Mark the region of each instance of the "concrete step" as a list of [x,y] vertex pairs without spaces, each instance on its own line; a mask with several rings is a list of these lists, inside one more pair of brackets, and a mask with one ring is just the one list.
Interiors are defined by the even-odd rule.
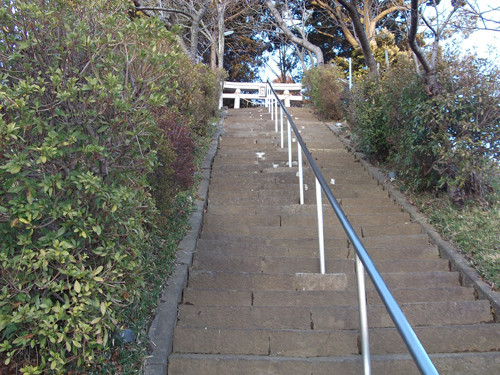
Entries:
[[[219,255],[203,253],[198,253],[195,255],[193,267],[198,270],[222,271],[233,272],[240,271],[244,272],[279,273],[292,273],[296,272],[311,273],[320,273],[318,257],[300,258],[263,256],[253,256],[249,255],[241,256],[235,256]],[[406,259],[402,260],[377,260],[375,264],[378,270],[383,273],[392,272],[445,272],[449,270],[449,262],[443,259],[421,260],[415,260]],[[354,260],[342,258],[332,259],[328,263],[328,272],[333,273],[349,273],[354,272],[355,267]]]
[[[212,240],[201,237],[198,241],[198,251],[227,256],[244,256],[248,255],[253,256],[298,257],[309,257],[318,258],[319,254],[318,245],[316,241],[314,243],[303,241],[303,246],[290,247],[278,245],[274,246],[263,244],[239,243],[236,241],[228,241]],[[437,247],[426,244],[417,244],[413,246],[401,247],[368,247],[369,255],[373,260],[382,259],[390,260],[399,258],[416,259],[435,259],[438,255]],[[335,241],[331,240],[328,241],[325,249],[325,257],[327,260],[342,257],[345,259],[354,259],[354,250],[347,245],[347,239],[340,239]]]
[[[359,329],[359,315],[357,306],[312,307],[296,306],[291,307],[257,306],[216,306],[180,305],[177,326],[188,327],[242,329],[286,329],[309,330],[354,330]],[[410,323],[413,327],[425,326],[460,325],[489,323],[493,321],[489,301],[456,301],[412,303],[401,304],[401,308]],[[373,328],[384,328],[395,327],[384,306],[376,305],[368,305],[369,326]]]
[[[183,303],[188,305],[239,306],[344,306],[357,304],[357,293],[351,290],[333,291],[254,291],[248,290],[244,291],[225,289],[208,289],[186,288],[183,295]],[[405,289],[393,288],[391,292],[398,303],[419,302],[466,301],[475,301],[474,288],[455,286],[453,287],[441,287],[420,289],[412,288]],[[375,290],[367,290],[367,304],[382,304],[380,298]]]
[[[265,237],[269,239],[292,238],[298,239],[303,238],[317,238],[317,225],[314,220],[311,220],[313,225],[307,227],[299,226],[246,226],[239,224],[223,224],[207,222],[203,229],[205,233],[238,233],[243,236],[261,237]],[[420,225],[415,223],[413,224],[409,223],[407,224],[381,225],[368,225],[362,226],[354,225],[353,228],[360,237],[397,236],[406,235],[416,235],[421,234],[422,230]],[[323,226],[325,238],[341,238],[345,236],[345,231],[341,225],[336,225]]]
[[[305,214],[310,215],[316,215],[316,204],[306,204],[302,205],[290,202],[289,204],[279,205],[258,206],[248,203],[230,206],[226,205],[222,206],[208,206],[206,211],[213,214],[226,215],[239,215],[243,214],[250,215],[301,215]],[[373,205],[369,206],[349,205],[349,201],[345,202],[341,199],[337,200],[346,215],[357,215],[364,214],[368,215],[394,213],[402,213],[402,208],[396,205]],[[333,217],[335,213],[329,204],[323,204],[323,214],[325,218],[329,215]]]
[[[358,346],[359,330],[308,330],[238,329],[202,328],[184,327],[175,328],[173,353],[223,354],[238,355],[237,354],[294,357],[320,357],[354,355],[360,354]],[[488,352],[497,350],[500,346],[500,324],[480,324],[441,326],[437,327],[416,327],[415,332],[428,354],[439,353],[455,353],[465,352],[469,350],[475,352]],[[375,328],[370,331],[371,346],[370,351],[373,355],[394,354],[403,354],[407,352],[407,348],[396,329],[392,328]]]
[[[259,291],[297,290],[297,277],[295,273],[279,274],[275,273],[271,274],[244,272],[219,272],[204,270],[191,270],[188,286],[192,288],[225,289]],[[459,286],[459,275],[455,272],[412,272],[410,273],[383,273],[382,276],[390,289],[395,288],[432,288],[437,286],[448,287]],[[344,276],[346,283],[354,288],[356,283],[354,274],[347,274]],[[367,279],[367,288],[373,288],[370,281]]]
[[[349,222],[354,225],[383,225],[406,224],[411,222],[409,214],[402,212],[391,212],[383,214],[366,214],[348,215]],[[315,215],[305,215],[297,216],[287,215],[289,216],[281,215],[281,225],[302,226],[317,226],[313,221],[317,220]],[[331,225],[338,222],[337,217],[333,214],[329,215],[324,215],[324,225]]]
[[[209,197],[215,201],[222,200],[229,200],[237,202],[248,199],[263,198],[287,198],[291,199],[298,196],[300,188],[298,184],[293,186],[287,185],[282,189],[277,187],[270,189],[261,188],[259,189],[248,189],[243,188],[239,190],[233,190],[211,189]],[[364,190],[346,187],[341,189],[331,189],[336,199],[341,199],[350,198],[377,199],[387,199],[387,192],[372,187]],[[316,204],[316,195],[314,185],[304,184],[304,194],[306,199],[305,203]]]
[[[313,249],[318,247],[318,239],[311,234],[311,238],[297,239],[271,239],[263,237],[249,236],[240,235],[208,232],[203,232],[199,238],[210,240],[215,240],[225,242],[229,242],[233,241],[242,244],[247,243],[250,245],[261,245],[287,247],[295,247]],[[413,234],[411,235],[389,236],[376,236],[364,238],[362,241],[366,249],[377,248],[384,248],[389,249],[400,248],[404,248],[421,246],[425,247],[429,245],[429,239],[426,235],[420,234]],[[347,237],[337,238],[329,236],[325,233],[326,248],[331,247],[335,248],[344,246]]]
[[[360,356],[323,357],[305,358],[266,356],[182,354],[175,354],[170,357],[168,371],[169,375],[252,375],[257,374],[292,375],[329,375],[333,374],[356,375],[364,373]],[[497,375],[500,370],[500,355],[497,351],[489,353],[451,353],[431,355],[431,359],[441,375]],[[420,373],[409,354],[398,355],[372,356],[372,375],[419,375]]]
[[[268,176],[268,174],[257,175],[253,174],[250,178],[243,176],[237,179],[233,178],[218,178],[211,181],[210,186],[212,190],[216,189],[218,191],[223,192],[239,190],[247,191],[260,190],[267,190],[272,189],[279,192],[299,189],[299,181],[298,176],[293,176],[288,182],[280,182],[278,177],[271,180],[263,178]],[[335,191],[335,187],[341,190],[345,190],[354,189],[358,191],[365,191],[376,190],[383,191],[382,187],[372,182],[361,181],[367,179],[364,177],[360,177],[360,182],[355,184],[352,183],[352,180],[339,179],[335,179],[335,184],[331,185]],[[304,184],[308,186],[306,191],[314,191],[314,175],[308,170],[304,170]],[[262,177],[261,181],[258,177]]]
[[[243,212],[239,215],[233,215],[215,214],[206,212],[203,219],[204,224],[210,223],[212,225],[227,225],[229,222],[235,225],[258,226],[290,226],[313,227],[317,226],[317,215],[302,215],[298,216],[292,215],[245,215]],[[375,214],[359,215],[349,215],[348,218],[352,225],[386,225],[403,224],[412,223],[409,214],[400,212],[402,213]],[[333,213],[323,215],[325,225],[331,225],[338,224],[338,218]]]

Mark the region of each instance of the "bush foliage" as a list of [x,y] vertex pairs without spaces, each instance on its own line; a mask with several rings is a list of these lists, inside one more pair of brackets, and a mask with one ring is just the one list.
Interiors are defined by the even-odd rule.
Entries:
[[442,59],[439,69],[440,95],[430,97],[426,93],[424,80],[417,73],[411,60],[399,53],[397,61],[388,71],[378,75],[367,75],[355,85],[347,100],[343,100],[344,91],[340,79],[341,75],[331,67],[314,69],[307,73],[305,81],[312,102],[322,114],[336,120],[340,118],[341,104],[348,103],[343,109],[350,123],[354,139],[359,149],[376,160],[390,164],[398,173],[399,178],[412,190],[441,189],[446,188],[455,202],[460,204],[465,197],[482,196],[489,191],[488,176],[498,174],[500,109],[499,68],[486,61],[470,56],[449,55]]
[[[163,203],[152,187],[176,192],[192,183],[193,166],[186,161],[194,150],[196,137],[204,134],[208,119],[215,114],[217,95],[216,74],[191,62],[176,45],[174,36],[153,19],[129,19],[126,2],[118,0],[57,0],[3,1],[0,10],[0,233],[2,239],[0,253],[0,357],[6,366],[16,364],[22,373],[65,373],[69,367],[99,362],[102,351],[122,327],[124,309],[140,297],[139,291],[144,284],[143,254],[151,252],[158,209]],[[157,175],[163,186],[151,184],[151,175]]]
[[354,89],[349,111],[351,122],[355,130],[360,147],[364,152],[393,165],[402,179],[415,190],[446,187],[454,200],[459,203],[467,196],[483,196],[488,189],[487,176],[497,172],[500,141],[498,137],[500,121],[500,99],[498,83],[498,68],[472,56],[463,57],[450,55],[441,62],[439,77],[442,92],[433,98],[426,95],[422,78],[417,75],[410,61],[401,61],[382,77],[368,77]]
[[330,65],[311,69],[305,72],[303,83],[306,90],[305,95],[318,111],[321,116],[335,120],[339,120],[343,118],[343,107],[345,84],[341,82],[343,74],[338,67]]

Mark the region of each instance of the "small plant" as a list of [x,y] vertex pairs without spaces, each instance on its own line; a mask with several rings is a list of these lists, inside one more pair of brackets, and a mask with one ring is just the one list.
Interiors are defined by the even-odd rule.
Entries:
[[345,85],[342,81],[343,75],[339,68],[328,64],[327,66],[316,68],[306,71],[304,78],[304,85],[306,89],[305,95],[309,98],[309,100],[315,107],[323,117],[337,121],[343,119],[343,106]]

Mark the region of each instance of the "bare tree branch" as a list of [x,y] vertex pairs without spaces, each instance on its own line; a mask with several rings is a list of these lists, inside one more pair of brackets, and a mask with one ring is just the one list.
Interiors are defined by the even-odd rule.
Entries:
[[281,16],[279,12],[271,0],[266,0],[265,4],[270,11],[279,27],[289,40],[294,43],[305,48],[315,54],[316,56],[318,66],[324,66],[324,59],[322,50],[317,46],[310,42],[306,39],[297,37],[290,29],[285,22]]

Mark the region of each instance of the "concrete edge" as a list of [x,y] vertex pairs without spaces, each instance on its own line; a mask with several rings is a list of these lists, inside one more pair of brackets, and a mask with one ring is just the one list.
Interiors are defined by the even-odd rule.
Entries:
[[153,350],[151,354],[146,357],[142,371],[143,375],[167,375],[167,360],[172,350],[173,333],[178,314],[178,304],[182,299],[182,292],[187,283],[189,271],[193,260],[193,256],[202,227],[203,216],[207,201],[211,168],[218,148],[219,138],[221,134],[226,113],[222,112],[217,127],[217,131],[212,138],[212,140],[201,166],[202,178],[199,185],[195,199],[196,208],[189,217],[190,229],[178,245],[175,259],[171,274],[168,278],[155,313],[155,317],[148,331],[149,340]]
[[436,245],[442,258],[447,259],[450,263],[451,270],[459,272],[461,285],[465,286],[474,287],[477,298],[482,299],[488,299],[491,305],[493,317],[496,322],[500,322],[500,292],[493,291],[489,285],[483,281],[477,271],[468,265],[467,259],[451,242],[444,240],[433,226],[429,224],[426,217],[422,214],[408,201],[407,197],[393,186],[387,182],[386,176],[378,169],[367,162],[364,154],[356,151],[349,140],[342,136],[338,127],[332,124],[326,123],[327,127],[338,136],[350,152],[352,152],[360,161],[365,169],[388,193],[389,197],[392,197],[396,203],[403,207],[409,214],[413,222],[417,222],[421,225],[423,233],[428,235],[432,243]]

